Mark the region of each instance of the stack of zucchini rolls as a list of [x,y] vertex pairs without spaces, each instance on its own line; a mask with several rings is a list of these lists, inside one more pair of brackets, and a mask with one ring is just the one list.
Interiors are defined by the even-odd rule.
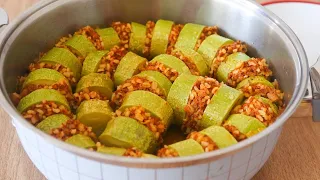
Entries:
[[[168,20],[159,20],[155,22],[149,20],[145,25],[137,23],[113,22],[109,28],[93,28],[89,26],[83,27],[73,34],[61,38],[50,51],[41,54],[37,61],[29,65],[29,74],[19,78],[18,91],[12,94],[12,100],[24,118],[41,130],[63,141],[89,150],[112,155],[147,158],[188,156],[217,150],[234,144],[258,133],[274,122],[284,106],[282,93],[276,80],[271,82],[272,72],[264,58],[251,58],[246,55],[247,48],[244,43],[219,36],[217,26],[206,26],[192,23],[178,24]],[[172,125],[180,128],[185,140],[164,146],[165,139],[174,138],[166,136]]]

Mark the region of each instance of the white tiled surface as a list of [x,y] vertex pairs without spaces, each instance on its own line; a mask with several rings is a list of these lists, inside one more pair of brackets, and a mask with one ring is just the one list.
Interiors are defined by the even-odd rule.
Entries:
[[135,180],[212,180],[224,180],[228,179],[232,180],[245,179],[249,179],[253,177],[268,159],[271,154],[281,132],[281,127],[267,136],[260,141],[235,154],[210,163],[193,166],[177,168],[159,169],[143,169],[129,168],[105,164],[99,162],[86,159],[72,154],[48,144],[43,138],[23,127],[17,122],[15,122],[19,137],[26,152],[30,158],[40,171],[50,180]]

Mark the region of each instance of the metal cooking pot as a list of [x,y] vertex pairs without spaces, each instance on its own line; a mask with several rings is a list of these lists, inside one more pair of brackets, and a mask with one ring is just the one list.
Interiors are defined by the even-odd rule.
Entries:
[[[1,57],[0,62],[0,85],[1,90],[0,97],[2,106],[12,118],[23,146],[30,158],[40,171],[49,179],[113,179],[120,180],[135,179],[139,180],[216,179],[249,179],[253,177],[268,159],[277,141],[284,122],[288,119],[298,106],[305,93],[308,75],[308,66],[305,53],[298,39],[284,22],[255,2],[246,0],[135,0],[47,0],[37,4],[21,15],[2,32],[2,38],[0,46]],[[27,66],[37,57],[39,52],[44,52],[50,49],[58,38],[86,25],[96,25],[105,26],[116,20],[129,22],[133,21],[144,23],[148,20],[156,20],[160,18],[172,20],[181,23],[193,22],[208,25],[216,25],[220,27],[222,35],[246,42],[249,46],[249,56],[266,57],[285,94],[285,101],[287,108],[275,123],[259,134],[233,146],[215,151],[194,156],[169,159],[137,159],[100,154],[75,147],[62,142],[40,131],[27,122],[17,111],[10,100],[9,95],[15,90],[16,82],[16,77],[25,73]]]

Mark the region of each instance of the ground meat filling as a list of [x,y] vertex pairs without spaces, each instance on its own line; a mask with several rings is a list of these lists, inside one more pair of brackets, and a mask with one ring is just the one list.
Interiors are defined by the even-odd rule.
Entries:
[[64,95],[69,102],[70,102],[73,100],[73,96],[72,92],[69,87],[69,86],[65,81],[61,80],[61,81],[51,85],[47,85],[37,84],[38,85],[32,84],[27,86],[21,90],[20,94],[16,93],[14,93],[14,97],[15,95],[19,100],[26,96],[32,92],[38,89],[54,89],[58,91],[63,95]]
[[86,88],[81,91],[73,94],[74,98],[74,99],[71,104],[75,109],[80,105],[83,101],[92,99],[107,100],[109,99],[104,95],[100,93],[95,91],[91,91],[87,88]]
[[175,80],[179,75],[179,73],[174,69],[167,67],[162,63],[158,62],[152,62],[148,63],[144,70],[150,70],[157,71],[161,73],[167,77],[171,82],[174,82]]
[[218,27],[216,26],[206,26],[202,31],[201,35],[200,35],[199,39],[198,39],[196,44],[194,50],[198,50],[198,49],[204,40],[209,36],[215,34],[217,34],[218,30]]
[[117,21],[119,22],[113,22],[111,26],[113,27],[113,28],[117,33],[120,39],[120,44],[126,49],[130,48],[129,47],[129,43],[131,30],[131,24],[129,23],[124,23]]
[[262,84],[251,84],[253,85],[248,85],[244,87],[241,88],[241,90],[244,94],[244,96],[248,98],[248,97],[258,95],[269,99],[273,102],[281,106],[282,104],[283,97],[283,93],[278,89]]
[[76,80],[73,73],[70,68],[65,67],[60,64],[52,64],[43,62],[40,62],[36,63],[31,63],[29,66],[29,71],[33,71],[38,69],[45,68],[52,69],[57,71],[64,75],[72,85],[75,85],[77,81]]
[[208,152],[213,151],[219,149],[215,142],[208,136],[200,133],[198,132],[192,132],[188,135],[187,139],[192,139],[198,142],[202,147],[205,152]]
[[83,135],[90,137],[93,141],[97,142],[97,138],[96,134],[92,131],[92,127],[89,127],[85,125],[78,120],[71,119],[63,123],[59,128],[55,128],[50,131],[50,135],[54,136],[56,138],[64,141],[74,135],[80,134]]
[[70,34],[68,34],[68,36],[60,38],[58,42],[55,45],[56,47],[61,48],[67,49],[75,55],[82,64],[83,62],[85,58],[85,57],[82,56],[79,52],[74,49],[67,46],[65,44],[71,37],[72,39],[72,35]]
[[123,156],[130,157],[138,157],[136,158],[141,157],[143,156],[143,152],[134,147],[131,148],[127,149],[126,148],[125,154],[124,152]]
[[237,113],[246,115],[257,118],[260,121],[266,126],[268,126],[274,122],[277,116],[277,115],[273,110],[269,104],[264,103],[260,100],[257,98],[253,96],[250,96],[242,105],[238,105],[233,111],[233,113]]
[[71,118],[73,117],[73,115],[70,110],[68,110],[65,106],[56,104],[55,102],[43,100],[42,102],[34,105],[29,108],[24,113],[23,111],[22,116],[34,125],[36,125],[44,119],[49,116],[56,114],[63,114]]
[[86,26],[82,28],[78,31],[74,33],[80,35],[84,35],[93,43],[97,50],[104,50],[104,45],[102,41],[102,39],[98,33],[91,27],[90,26]]
[[160,88],[156,82],[150,81],[145,78],[135,76],[130,79],[127,80],[122,84],[118,86],[116,91],[114,93],[112,99],[112,103],[113,103],[118,106],[122,105],[123,99],[127,93],[137,90],[143,90],[151,92],[158,95],[159,96],[164,99],[166,98],[163,92]]
[[154,28],[155,26],[155,22],[151,21],[148,21],[146,24],[146,36],[145,45],[143,51],[144,58],[145,57],[149,57],[150,56],[151,44],[153,33]]
[[182,128],[184,130],[187,132],[191,132],[193,130],[197,130],[197,125],[199,121],[200,120],[201,120],[205,109],[210,102],[210,101],[212,97],[220,87],[220,83],[216,80],[212,78],[204,77],[200,77],[195,83],[189,96],[188,102],[184,109],[185,110],[186,116],[183,123]]
[[164,158],[169,157],[179,157],[179,155],[177,151],[175,149],[171,148],[170,147],[165,145],[164,148],[162,148],[158,151],[157,156]]
[[234,127],[236,126],[230,125],[224,125],[224,128],[230,132],[238,142],[239,142],[247,138],[247,136],[239,131],[238,128]]
[[259,58],[252,58],[249,60],[239,64],[233,71],[228,74],[228,77],[227,84],[233,87],[234,87],[240,82],[245,79],[249,77],[256,76],[263,76],[266,78],[270,77],[272,75],[272,71],[269,69],[268,64],[267,64],[265,59]]
[[195,63],[189,58],[185,56],[180,52],[182,51],[180,51],[176,50],[178,51],[174,51],[170,54],[178,58],[184,62],[189,69],[193,75],[200,75],[200,73]]
[[117,117],[122,116],[129,117],[134,119],[145,126],[151,131],[155,134],[156,138],[161,142],[162,142],[162,138],[161,136],[164,132],[166,128],[162,121],[158,118],[154,117],[148,112],[147,113],[146,109],[141,106],[134,106],[125,109],[121,111],[122,110],[116,110],[115,114]]
[[97,72],[100,73],[106,74],[111,78],[113,78],[114,73],[122,58],[127,54],[127,50],[123,47],[120,47],[116,45],[117,46],[112,47],[108,53],[104,56],[102,58],[99,65]]
[[241,41],[237,41],[231,44],[227,45],[226,45],[220,48],[217,52],[213,61],[212,66],[211,64],[210,74],[214,75],[215,77],[218,68],[222,62],[224,62],[227,58],[230,55],[234,53],[239,52],[246,53],[247,51],[247,46],[243,43]]
[[184,26],[185,25],[179,24],[174,24],[172,27],[171,31],[169,35],[167,49],[166,53],[169,54],[171,54],[174,49],[175,49],[175,45],[177,41],[179,35],[181,31]]

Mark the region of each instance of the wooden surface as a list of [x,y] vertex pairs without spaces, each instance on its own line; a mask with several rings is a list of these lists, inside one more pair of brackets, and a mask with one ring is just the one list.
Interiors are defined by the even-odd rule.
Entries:
[[[310,104],[303,104],[299,110],[295,115],[295,118],[291,118],[287,121],[275,150],[265,165],[255,177],[254,180],[284,180],[288,179],[292,180],[297,179],[304,179],[313,180],[320,179],[320,169],[317,167],[320,162],[320,143],[317,142],[320,140],[320,123],[313,123],[310,117],[304,117],[310,113]],[[12,127],[10,119],[6,112],[0,107],[0,117],[1,121],[0,130],[0,179],[11,180],[42,180],[46,178],[36,169],[24,151],[20,143],[14,128]],[[39,0],[0,0],[0,7],[5,9],[8,13],[11,20],[24,10]]]

